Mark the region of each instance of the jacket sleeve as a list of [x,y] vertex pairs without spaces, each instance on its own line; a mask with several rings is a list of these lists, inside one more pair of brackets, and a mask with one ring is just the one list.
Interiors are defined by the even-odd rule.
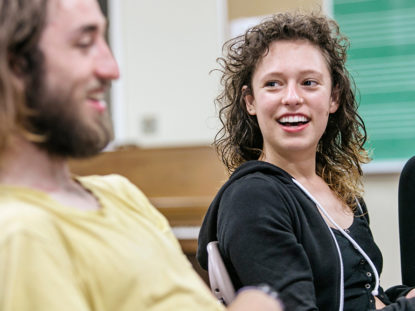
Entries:
[[231,273],[238,278],[237,283],[243,286],[267,283],[280,293],[281,298],[287,310],[317,310],[315,292],[310,264],[307,256],[295,233],[294,225],[295,217],[288,207],[292,203],[284,188],[265,180],[259,176],[252,177],[248,179],[241,179],[230,185],[223,195],[220,204],[218,218],[218,238],[221,251]]
[[[411,311],[415,310],[415,298],[407,299],[403,297],[397,299],[397,301],[379,310],[388,311]],[[374,310],[369,310],[372,311],[376,311]]]
[[405,285],[398,285],[390,288],[385,292],[390,300],[392,301],[396,301],[398,298],[403,297],[407,294],[413,289],[415,288],[415,287],[409,287]]

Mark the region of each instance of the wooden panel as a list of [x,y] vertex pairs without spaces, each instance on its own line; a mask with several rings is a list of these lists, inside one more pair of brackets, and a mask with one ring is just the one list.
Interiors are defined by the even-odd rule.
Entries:
[[228,12],[229,20],[246,17],[267,15],[279,12],[292,11],[297,9],[301,9],[307,11],[317,11],[321,8],[323,4],[323,0],[259,0],[255,1],[249,0],[228,0]]
[[197,240],[191,239],[183,239],[179,241],[184,253],[189,254],[195,254],[195,250],[197,249]]
[[198,146],[196,147],[142,149],[135,147],[129,147],[109,152],[105,152],[91,159],[75,160],[70,162],[71,171],[80,175],[103,174],[117,173],[126,177],[137,186],[150,198],[164,198],[169,197],[173,200],[159,200],[160,204],[175,204],[174,199],[178,203],[189,204],[189,202],[183,202],[180,198],[198,197],[199,203],[215,194],[221,185],[227,178],[224,167],[211,146]]
[[[214,150],[209,146],[141,149],[136,147],[126,147],[115,151],[105,152],[93,158],[70,161],[71,171],[79,176],[97,174],[102,175],[116,173],[126,177],[146,194],[152,203],[168,219],[171,226],[200,226],[207,209],[215,194],[228,177],[224,167],[218,158]],[[180,240],[184,251],[188,254],[195,253],[197,244],[196,240]]]

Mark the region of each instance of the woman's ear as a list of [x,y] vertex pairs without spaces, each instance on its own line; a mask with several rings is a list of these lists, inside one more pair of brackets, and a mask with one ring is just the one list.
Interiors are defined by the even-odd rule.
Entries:
[[244,85],[242,88],[242,94],[246,107],[248,114],[252,115],[256,115],[255,100],[253,95],[252,94],[252,93],[248,87],[249,86]]
[[330,105],[329,109],[329,113],[335,113],[339,107],[339,91],[337,87],[335,88],[334,88],[332,92]]

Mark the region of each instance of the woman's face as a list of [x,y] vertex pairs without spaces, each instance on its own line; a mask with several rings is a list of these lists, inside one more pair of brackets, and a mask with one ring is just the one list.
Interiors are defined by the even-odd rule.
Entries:
[[271,162],[281,157],[288,159],[295,157],[311,156],[315,155],[318,143],[326,128],[329,115],[337,110],[338,106],[337,98],[333,97],[331,76],[325,59],[320,49],[306,40],[280,40],[270,44],[268,53],[260,60],[252,77],[252,92],[244,97],[248,113],[256,116],[263,138],[263,152],[262,159],[266,161]]

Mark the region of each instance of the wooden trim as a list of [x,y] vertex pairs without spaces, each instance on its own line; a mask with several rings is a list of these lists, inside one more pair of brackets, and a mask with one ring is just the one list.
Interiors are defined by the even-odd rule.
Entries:
[[[128,146],[114,151],[104,152],[97,156],[89,159],[71,160],[69,164],[72,172],[78,175],[103,175],[116,173],[126,177],[146,194],[151,202],[168,220],[171,226],[200,226],[206,211],[221,185],[227,180],[228,176],[224,167],[218,158],[214,150],[209,146],[193,146],[143,149],[133,146]],[[196,252],[197,240],[179,240],[185,253],[192,254]]]

